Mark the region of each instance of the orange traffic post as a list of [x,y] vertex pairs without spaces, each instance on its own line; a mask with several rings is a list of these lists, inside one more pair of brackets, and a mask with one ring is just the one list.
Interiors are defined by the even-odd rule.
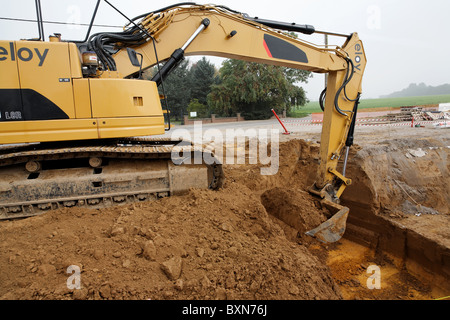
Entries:
[[278,120],[285,131],[283,134],[289,135],[290,133],[285,127],[284,125],[274,110],[275,109],[271,109],[271,110],[275,116]]

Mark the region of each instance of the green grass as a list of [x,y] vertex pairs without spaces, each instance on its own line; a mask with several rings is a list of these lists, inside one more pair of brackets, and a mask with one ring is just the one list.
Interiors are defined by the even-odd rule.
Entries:
[[[391,98],[369,99],[365,99],[361,98],[359,109],[374,108],[395,108],[405,106],[409,106],[424,105],[433,104],[446,103],[450,102],[450,94],[448,95],[424,96],[411,97]],[[311,113],[322,112],[318,101],[313,101],[304,106],[292,111],[291,114],[292,117],[303,117],[306,115]]]

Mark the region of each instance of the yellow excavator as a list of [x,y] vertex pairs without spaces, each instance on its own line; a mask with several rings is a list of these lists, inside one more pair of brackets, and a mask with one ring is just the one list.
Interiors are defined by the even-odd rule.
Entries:
[[[319,197],[324,205],[334,210],[331,219],[306,233],[324,242],[336,242],[343,235],[349,209],[339,205],[339,198],[351,180],[344,175],[349,148],[352,144],[357,109],[361,92],[361,83],[366,61],[363,45],[357,34],[341,34],[314,30],[313,26],[267,20],[250,16],[220,5],[176,4],[129,19],[109,1],[103,0],[127,19],[128,23],[121,32],[106,32],[90,34],[99,5],[98,1],[85,39],[80,41],[64,41],[58,33],[45,41],[40,1],[36,0],[36,7],[39,38],[19,41],[0,40],[0,205],[0,220],[33,216],[60,207],[109,205],[160,198],[185,191],[192,187],[218,189],[223,185],[224,175],[220,161],[189,165],[173,156],[175,148],[183,145],[183,157],[199,153],[202,160],[209,151],[196,148],[188,142],[152,137],[164,134],[170,127],[170,118],[157,88],[186,55],[207,55],[244,60],[328,74],[327,86],[319,97],[324,116],[320,145],[320,162],[316,181],[309,191]],[[332,48],[320,47],[292,36],[287,31],[305,34],[319,33],[341,37],[344,44]],[[142,71],[155,65],[158,71],[151,80],[142,80]],[[338,161],[344,159],[343,172],[337,172]]]

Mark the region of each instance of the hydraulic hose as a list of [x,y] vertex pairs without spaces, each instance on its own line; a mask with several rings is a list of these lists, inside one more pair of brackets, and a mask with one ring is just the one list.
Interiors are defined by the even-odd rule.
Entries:
[[[344,89],[344,94],[346,98],[350,101],[357,101],[355,100],[348,99],[347,94],[346,96],[345,88],[352,78],[353,77],[354,67],[353,63],[350,58],[349,60],[348,58],[346,59],[347,63],[351,68],[347,68],[347,69],[343,84],[341,86],[337,91],[336,96],[335,94],[334,104],[336,111],[342,115],[347,116],[347,115],[344,111],[339,108],[339,100],[340,94]],[[347,112],[351,112],[350,110],[346,110]],[[349,70],[351,70],[350,75],[349,74]]]

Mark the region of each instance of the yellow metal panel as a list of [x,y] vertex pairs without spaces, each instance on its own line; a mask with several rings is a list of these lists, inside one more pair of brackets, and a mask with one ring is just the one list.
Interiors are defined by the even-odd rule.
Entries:
[[69,52],[70,62],[71,74],[72,78],[81,78],[83,77],[82,73],[81,64],[81,56],[80,52],[77,47],[74,43],[69,43]]
[[98,138],[98,134],[97,121],[90,119],[83,119],[79,120],[56,120],[34,121],[19,121],[2,123],[0,139],[0,144],[37,142],[54,141],[79,140],[86,139],[94,139]]
[[93,117],[103,118],[118,117],[161,116],[162,110],[156,85],[154,82],[149,81],[126,79],[90,79],[90,86],[92,109]]
[[19,82],[18,72],[17,61],[15,54],[15,49],[14,42],[6,41],[0,41],[0,89],[12,89],[20,87]]
[[[318,174],[320,178],[316,185],[319,187],[323,187],[328,183],[333,180],[336,175],[331,172],[337,168],[339,157],[346,142],[349,127],[353,116],[352,112],[355,102],[347,99],[342,89],[338,101],[338,105],[345,115],[340,114],[335,107],[335,97],[345,78],[346,70],[335,72],[330,72],[328,76],[324,116],[320,147],[321,161]],[[345,90],[347,97],[354,100],[361,91],[361,83],[366,64],[366,58],[361,40],[358,37],[357,33],[354,33],[343,48],[348,54],[354,65],[353,75]]]
[[124,78],[120,72],[116,71],[112,71],[106,70],[107,71],[102,71],[100,75],[99,74],[100,78],[104,78],[111,79],[109,78],[116,79],[122,79]]
[[90,97],[89,80],[87,79],[73,79],[73,90],[75,106],[75,115],[77,119],[84,118],[92,118],[91,105]]
[[[324,187],[324,184],[329,182],[334,178],[334,174],[329,171],[329,168],[336,168],[339,158],[335,154],[340,152],[339,146],[345,142],[346,136],[346,132],[350,123],[351,118],[342,115],[337,112],[334,106],[334,98],[338,88],[342,83],[345,75],[345,71],[341,71],[339,72],[331,72],[328,77],[327,84],[327,94],[325,102],[325,108],[320,145],[320,156],[322,160],[319,167],[319,174],[321,183],[320,188]],[[351,110],[350,102],[349,104],[345,104],[345,110]]]
[[71,118],[75,116],[72,88],[70,63],[68,45],[67,43],[53,42],[16,41],[16,49],[19,72],[20,83],[22,89],[32,89],[47,98],[55,104]]
[[98,119],[98,124],[99,138],[131,137],[136,136],[161,135],[165,133],[164,120],[163,115],[158,117],[150,117],[110,118]]
[[[196,55],[207,55],[238,59],[302,69],[317,72],[324,72],[340,70],[346,67],[343,61],[331,53],[300,39],[297,40],[277,32],[251,25],[246,21],[235,16],[220,13],[216,11],[193,11],[188,10],[178,12],[175,19],[171,22],[168,27],[156,36],[159,60],[163,61],[169,58],[175,49],[180,48],[191,36],[200,25],[203,18],[207,18],[212,22],[185,50],[185,56]],[[264,40],[265,35],[273,36],[303,51],[308,58],[308,62],[302,62],[275,58],[267,52]],[[126,50],[120,50],[114,56],[118,70],[125,76],[138,72],[139,68],[131,64]],[[133,49],[143,55],[143,68],[157,64],[152,40],[148,42]],[[229,36],[232,31],[238,32],[233,36]]]

